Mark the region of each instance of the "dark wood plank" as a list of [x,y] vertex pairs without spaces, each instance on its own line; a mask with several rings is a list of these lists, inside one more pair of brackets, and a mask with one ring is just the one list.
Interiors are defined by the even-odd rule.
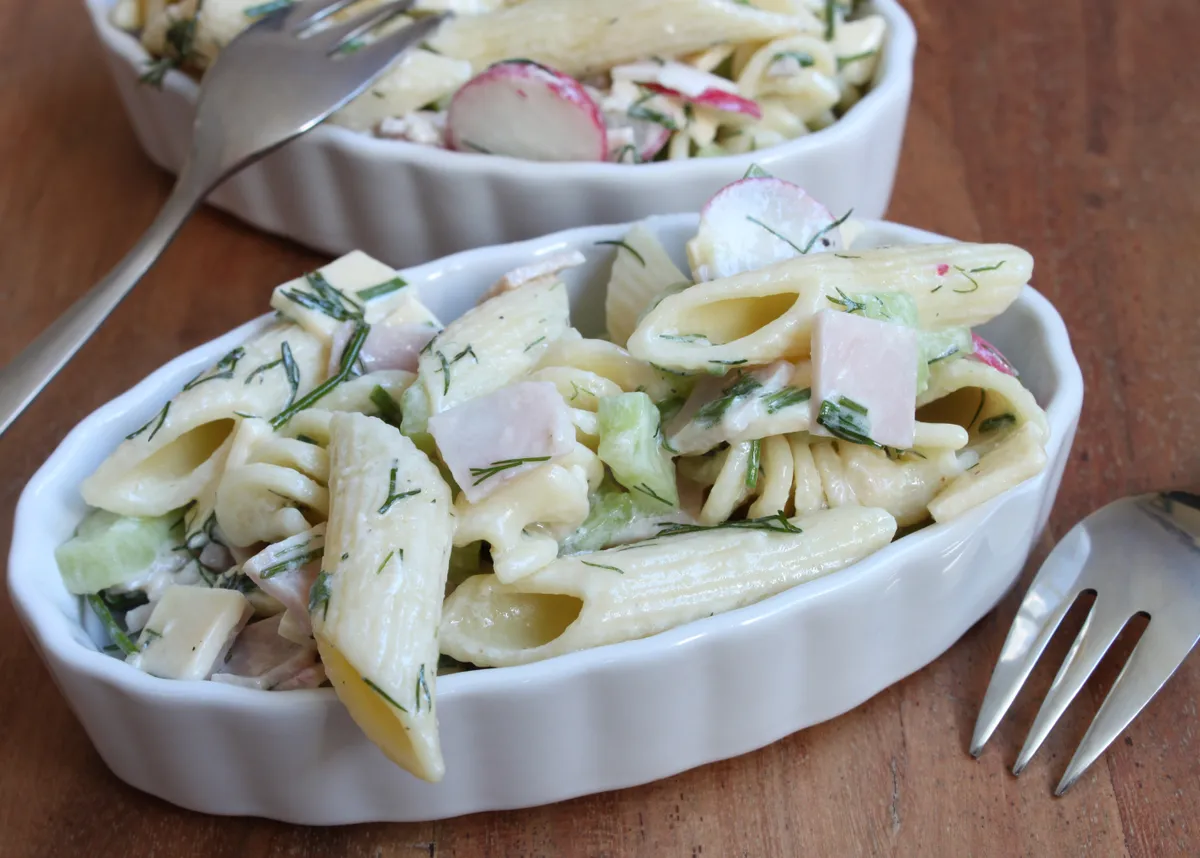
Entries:
[[[938,661],[844,716],[749,755],[649,785],[537,809],[416,825],[310,829],[251,819],[213,819],[174,808],[117,782],[99,760],[21,631],[6,599],[0,609],[0,853],[7,855],[346,856],[673,855],[1193,855],[1200,851],[1200,767],[1194,746],[1200,673],[1194,658],[1066,799],[1049,794],[1137,635],[1127,634],[1019,780],[1006,772],[1083,615],[1071,616],[1011,714],[978,762],[965,753],[978,703],[1021,593],[1017,590]],[[1200,365],[1200,206],[1200,67],[1194,55],[1200,7],[1168,0],[963,3],[912,0],[909,5],[921,34],[917,82],[892,217],[961,238],[1019,242],[1037,257],[1036,285],[1062,310],[1083,365],[1088,396],[1076,446],[1049,529],[1025,575],[1074,521],[1110,498],[1163,486],[1200,487],[1200,401],[1193,376]],[[0,7],[0,221],[4,228],[4,312],[0,314],[0,362],[5,362],[121,256],[163,201],[170,182],[139,153],[78,2],[48,0]],[[155,270],[0,444],[0,547],[8,546],[15,497],[35,468],[79,419],[169,358],[261,311],[269,287],[314,262],[315,255],[206,210],[195,217]]]

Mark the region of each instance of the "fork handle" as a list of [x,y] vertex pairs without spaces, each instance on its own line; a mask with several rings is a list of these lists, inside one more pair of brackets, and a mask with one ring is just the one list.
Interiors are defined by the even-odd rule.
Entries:
[[90,337],[150,268],[173,239],[187,218],[200,204],[210,187],[189,165],[185,165],[167,200],[153,222],[133,249],[104,277],[0,371],[0,436],[4,432]]

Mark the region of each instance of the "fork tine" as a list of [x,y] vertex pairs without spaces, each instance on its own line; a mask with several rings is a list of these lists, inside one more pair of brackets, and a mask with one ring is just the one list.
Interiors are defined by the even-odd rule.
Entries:
[[1087,731],[1055,790],[1055,796],[1062,796],[1136,716],[1172,675],[1195,644],[1195,639],[1175,634],[1170,624],[1161,621],[1157,626],[1152,618]]
[[1054,549],[1047,558],[1026,595],[1009,631],[990,681],[975,727],[970,749],[972,755],[978,757],[1005,714],[1073,602],[1081,591],[1076,579],[1090,549],[1088,538],[1080,528],[1070,532]]
[[1097,599],[1051,686],[1040,708],[1012,770],[1014,775],[1019,775],[1031,760],[1057,721],[1075,697],[1129,619],[1128,613],[1109,607],[1102,593]]
[[299,0],[287,7],[284,23],[286,28],[292,32],[297,32],[322,20],[340,11],[359,0]]
[[423,18],[405,27],[376,40],[363,48],[338,60],[338,63],[356,67],[359,73],[366,76],[387,65],[400,53],[411,46],[421,44],[450,14],[443,13],[437,15]]
[[396,16],[406,11],[414,5],[415,0],[392,0],[346,22],[334,25],[306,37],[305,41],[313,46],[335,51],[353,39],[366,33]]

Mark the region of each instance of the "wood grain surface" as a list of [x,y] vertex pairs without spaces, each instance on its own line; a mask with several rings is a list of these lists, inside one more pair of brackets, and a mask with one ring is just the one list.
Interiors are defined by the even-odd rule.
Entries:
[[[431,824],[310,829],[251,819],[209,818],[173,807],[122,784],[103,766],[24,635],[6,598],[0,603],[0,856],[350,856],[407,858],[411,856],[1200,855],[1200,758],[1196,744],[1200,660],[1190,659],[1133,726],[1063,800],[1050,793],[1132,643],[1127,633],[1019,780],[1007,771],[1081,616],[1074,616],[980,760],[965,752],[977,707],[1021,593],[1015,591],[939,660],[842,717],[740,758],[692,771],[655,784],[527,811],[479,815]],[[1061,309],[1083,366],[1088,394],[1081,426],[1050,528],[1025,575],[1074,521],[1105,502],[1128,493],[1170,486],[1200,489],[1200,67],[1196,58],[1200,5],[1172,0],[1008,0],[1002,3],[909,0],[921,37],[914,101],[891,217],[968,240],[1008,241],[1030,248],[1037,260],[1035,284]],[[78,0],[0,3],[0,363],[4,363],[108,269],[140,234],[167,193],[169,182],[138,150]],[[315,255],[206,209],[191,221],[156,269],[0,443],[0,545],[7,553],[15,498],[33,471],[75,422],[167,360],[262,311],[270,287],[318,261]]]

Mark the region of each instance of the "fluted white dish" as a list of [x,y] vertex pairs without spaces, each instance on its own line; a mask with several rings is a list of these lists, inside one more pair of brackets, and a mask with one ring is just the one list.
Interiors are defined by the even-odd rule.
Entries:
[[[151,677],[98,650],[91,613],[64,590],[53,549],[71,535],[85,511],[78,485],[128,432],[142,423],[188,380],[266,322],[265,316],[172,361],[77,425],[32,479],[19,500],[8,574],[12,602],[51,672],[104,761],[123,781],[176,804],[208,813],[260,816],[307,824],[426,820],[482,811],[530,806],[647,782],[751,750],[845,712],[939,656],[992,607],[1016,580],[1052,506],[1080,414],[1083,382],[1062,321],[1046,299],[1028,287],[1011,309],[981,330],[1016,362],[1025,384],[1046,409],[1051,432],[1046,471],[961,518],[907,535],[856,565],[743,608],[640,640],[596,648],[524,666],[443,676],[437,683],[439,720],[447,774],[438,786],[419,781],[393,765],[362,735],[329,689],[272,693],[208,682],[178,682]],[[625,225],[577,229],[526,242],[466,252],[403,272],[437,314],[449,319],[469,307],[498,275],[541,255],[579,248],[589,264],[566,272],[577,326],[595,333],[612,249],[594,243],[623,236]],[[654,218],[652,226],[682,264],[684,242],[697,230],[695,214]],[[921,243],[946,240],[930,233],[886,223],[871,223],[863,244]]]
[[[401,268],[462,250],[535,237],[565,228],[633,220],[656,214],[698,211],[707,198],[757,162],[778,176],[798,183],[839,215],[852,207],[859,218],[881,218],[887,208],[897,167],[910,96],[916,36],[912,22],[896,0],[874,0],[870,5],[888,21],[888,34],[874,87],[832,127],[779,146],[748,154],[637,165],[594,163],[542,163],[438,149],[380,138],[325,124],[228,180],[209,198],[212,204],[257,227],[337,256],[356,247]],[[189,147],[197,84],[181,73],[168,74],[161,91],[138,82],[148,56],[137,40],[108,21],[114,0],[85,0],[115,82],[141,146],[153,162],[176,173]]]

